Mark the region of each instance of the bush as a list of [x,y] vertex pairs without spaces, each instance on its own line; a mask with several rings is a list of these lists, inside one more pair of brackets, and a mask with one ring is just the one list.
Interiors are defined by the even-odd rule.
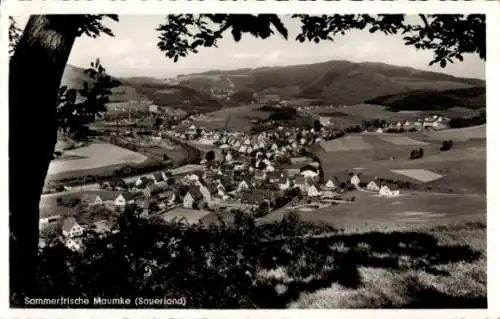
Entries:
[[442,151],[446,151],[451,149],[453,145],[453,141],[451,140],[446,140],[445,142],[444,140],[440,149]]
[[422,148],[418,149],[412,150],[409,158],[412,159],[418,159],[423,157],[424,152]]

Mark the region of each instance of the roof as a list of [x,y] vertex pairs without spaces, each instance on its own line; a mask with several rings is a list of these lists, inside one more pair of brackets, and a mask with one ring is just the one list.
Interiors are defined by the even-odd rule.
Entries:
[[123,192],[125,193],[120,193],[117,197],[120,195],[122,195],[127,201],[135,199],[141,195],[138,193],[133,193]]
[[71,216],[64,219],[66,220],[63,221],[63,225],[62,229],[67,232],[71,231],[71,230],[75,224],[78,224],[76,218]]
[[207,188],[211,194],[217,193],[218,191],[218,183],[210,183],[206,185]]
[[308,171],[311,170],[309,171],[317,172],[318,169],[315,167],[311,165],[306,165],[300,168],[300,172]]
[[156,172],[158,173],[153,173],[153,177],[158,181],[163,181],[164,179],[162,175],[163,174]]
[[203,198],[203,194],[201,192],[199,187],[193,185],[189,187],[188,193],[191,194],[192,198],[196,201],[201,199]]

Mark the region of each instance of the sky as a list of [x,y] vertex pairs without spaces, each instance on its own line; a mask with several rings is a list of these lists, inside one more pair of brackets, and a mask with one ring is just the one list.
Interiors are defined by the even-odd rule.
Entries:
[[[431,51],[417,50],[413,47],[405,46],[402,36],[387,36],[381,33],[371,34],[367,31],[351,31],[342,36],[335,37],[334,42],[328,41],[300,43],[294,40],[300,29],[300,22],[288,16],[280,16],[289,32],[289,41],[277,34],[265,40],[255,38],[251,35],[244,34],[240,42],[236,43],[229,32],[220,42],[217,48],[200,48],[198,54],[191,54],[175,63],[164,55],[156,46],[158,33],[155,29],[166,20],[165,15],[120,15],[120,21],[104,20],[106,26],[112,29],[115,37],[103,35],[95,39],[84,36],[77,38],[67,63],[80,67],[86,67],[98,57],[110,75],[121,77],[140,76],[149,76],[161,78],[168,78],[183,74],[195,73],[210,70],[228,70],[232,69],[317,63],[332,60],[346,60],[354,62],[379,62],[431,71],[447,73],[455,76],[485,79],[485,63],[476,55],[466,54],[462,63],[449,64],[444,70],[437,65],[431,66],[427,65],[434,55]],[[27,23],[28,16],[14,17],[22,28]],[[408,20],[419,19],[415,16],[408,16]]]

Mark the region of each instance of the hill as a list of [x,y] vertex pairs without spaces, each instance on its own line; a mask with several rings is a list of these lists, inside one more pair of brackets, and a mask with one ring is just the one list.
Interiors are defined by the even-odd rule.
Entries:
[[226,71],[217,71],[213,70],[198,74],[184,75],[178,77],[179,84],[188,86],[198,90],[203,90],[207,87],[232,87],[236,89],[249,89],[259,94],[274,93],[286,97],[321,98],[326,104],[358,104],[377,97],[397,94],[419,90],[448,90],[478,87],[485,84],[483,80],[456,77],[442,73],[423,71],[407,67],[396,66],[380,63],[355,63],[347,61],[330,61],[320,63],[279,67],[266,67],[251,69],[241,69]]
[[458,107],[464,107],[470,109],[478,109],[486,107],[486,90],[485,86],[478,86],[469,88],[446,90],[442,91],[434,90],[417,90],[398,94],[381,96],[376,98],[365,101],[366,103],[382,105],[389,107],[392,111],[411,110],[443,110]]
[[[174,85],[168,84],[161,80],[147,77],[133,77],[131,78],[117,78],[122,84],[118,87],[112,90],[111,102],[127,102],[133,100],[137,101],[144,100],[149,100],[153,103],[162,106],[182,107],[185,111],[192,111],[209,112],[222,108],[219,103],[208,95],[200,92],[193,88],[180,85]],[[86,75],[83,68],[67,65],[60,85],[66,85],[71,88],[79,89],[83,87],[84,82],[92,83],[93,79]]]

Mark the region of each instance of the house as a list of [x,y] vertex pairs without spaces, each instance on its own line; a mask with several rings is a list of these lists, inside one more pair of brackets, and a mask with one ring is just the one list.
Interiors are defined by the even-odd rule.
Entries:
[[86,202],[89,206],[102,205],[103,203],[102,197],[97,194],[91,193],[87,193],[82,197],[82,201]]
[[63,221],[62,232],[63,236],[69,238],[77,237],[83,235],[83,227],[77,223],[76,219],[73,217],[68,217]]
[[250,187],[250,183],[244,179],[239,183],[239,184],[237,188],[238,193],[239,192],[243,192],[247,191]]
[[152,175],[153,181],[156,184],[161,183],[166,181],[166,179],[162,174],[162,173],[157,172]]
[[332,180],[328,180],[326,184],[325,183],[325,188],[330,189],[335,189],[335,185]]
[[372,191],[379,191],[380,189],[380,187],[373,181],[371,181],[366,187],[367,190]]
[[389,197],[394,197],[399,196],[399,190],[395,191],[392,191],[385,185],[380,188],[379,193],[380,196]]
[[114,203],[115,206],[123,207],[127,205],[128,204],[134,203],[135,199],[137,196],[137,194],[129,193],[121,193],[115,198]]
[[312,184],[314,185],[310,185],[307,189],[307,196],[312,197],[317,197],[321,195],[320,187],[318,185]]
[[260,171],[256,171],[254,175],[254,179],[259,180],[261,180],[262,181],[267,179],[267,175],[266,172]]
[[150,180],[146,177],[143,176],[143,177],[138,178],[135,183],[135,186],[140,187],[144,186],[144,187],[150,183]]
[[186,208],[190,208],[190,209],[199,207],[199,205],[202,201],[203,199],[203,195],[200,190],[199,187],[193,185],[191,186],[190,186],[188,191],[186,194],[183,199],[183,207]]
[[276,171],[272,171],[272,172],[267,173],[267,175],[269,179],[270,182],[274,183],[279,182],[279,181],[282,176],[280,172]]
[[139,200],[137,203],[137,207],[141,209],[141,212],[139,216],[144,218],[148,216],[149,215],[149,211],[150,203],[148,199],[143,199],[145,200]]
[[275,170],[275,168],[271,165],[267,165],[265,169],[263,170],[266,172],[274,172]]
[[380,134],[384,132],[382,128],[378,128],[375,132],[378,134]]
[[281,178],[279,182],[279,187],[282,191],[286,190],[290,188],[290,182],[288,177],[281,177]]
[[300,174],[306,178],[306,179],[308,178],[315,179],[319,174],[318,170],[313,167],[309,166],[307,168],[303,169],[300,170]]
[[355,174],[351,177],[350,182],[351,184],[355,186],[358,186],[360,182],[360,180],[358,176],[356,175],[358,174]]
[[225,159],[227,162],[231,162],[233,158],[230,152],[228,152],[225,157]]
[[198,185],[200,191],[203,196],[204,200],[207,202],[211,202],[212,200],[212,194],[210,190],[204,185],[201,183],[196,184]]

